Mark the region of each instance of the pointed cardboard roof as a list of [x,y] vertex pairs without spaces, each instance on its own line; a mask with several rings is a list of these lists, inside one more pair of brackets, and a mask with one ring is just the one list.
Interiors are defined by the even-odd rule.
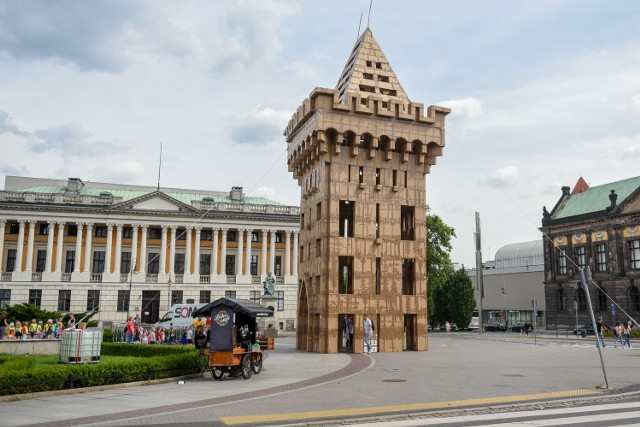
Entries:
[[576,194],[581,193],[588,189],[590,187],[582,177],[580,177],[574,187],[571,193],[572,194]]
[[409,103],[410,101],[368,26],[356,43],[338,82],[336,89],[339,94],[339,102],[345,102],[348,93],[356,93],[365,98],[374,94],[386,101],[390,98],[399,99],[404,103]]

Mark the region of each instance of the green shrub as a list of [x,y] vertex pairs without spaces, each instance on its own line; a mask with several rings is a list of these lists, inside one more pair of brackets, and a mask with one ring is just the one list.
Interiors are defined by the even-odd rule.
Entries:
[[192,346],[160,346],[102,343],[101,362],[84,364],[57,364],[57,356],[22,356],[0,355],[0,395],[5,395],[94,386],[174,377],[194,373],[197,352]]

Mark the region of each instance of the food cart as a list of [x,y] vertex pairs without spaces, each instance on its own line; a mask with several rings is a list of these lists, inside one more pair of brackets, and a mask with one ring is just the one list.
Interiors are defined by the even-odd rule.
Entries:
[[257,318],[273,316],[273,311],[253,301],[228,298],[221,298],[192,312],[192,317],[205,316],[211,316],[210,339],[208,349],[204,351],[208,356],[208,364],[215,380],[221,380],[226,372],[230,376],[242,375],[244,379],[250,378],[254,373],[258,374],[262,370],[263,354],[258,343],[256,334]]

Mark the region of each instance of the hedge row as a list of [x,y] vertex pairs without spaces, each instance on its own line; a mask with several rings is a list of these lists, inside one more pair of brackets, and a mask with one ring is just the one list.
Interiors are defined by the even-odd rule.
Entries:
[[175,346],[147,346],[124,344],[102,343],[101,356],[120,356],[125,358],[97,363],[81,364],[62,364],[37,366],[35,357],[0,355],[0,395],[7,395],[103,385],[155,379],[166,378],[194,373],[197,352],[193,347]]

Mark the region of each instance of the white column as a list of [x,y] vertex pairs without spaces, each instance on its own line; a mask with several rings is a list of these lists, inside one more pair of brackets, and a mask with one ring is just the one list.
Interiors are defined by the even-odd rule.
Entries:
[[75,247],[74,268],[73,273],[80,273],[81,255],[82,247],[83,223],[76,223],[77,227],[76,243]]
[[29,227],[27,245],[27,257],[26,261],[25,272],[31,272],[33,264],[34,245],[34,241],[36,221],[31,220],[29,223]]
[[243,259],[244,245],[243,247],[245,229],[237,229],[238,242],[237,246],[236,269],[236,276],[242,275]]
[[270,230],[270,247],[269,268],[269,272],[273,274],[275,276],[274,270],[275,262],[275,230]]
[[199,276],[201,274],[200,269],[200,255],[201,233],[201,227],[195,227],[195,236],[194,259],[194,266],[193,273]]
[[85,244],[85,260],[83,272],[87,273],[91,272],[91,257],[92,251],[91,253],[92,246],[92,230],[93,224],[89,223],[87,225]]
[[268,230],[264,229],[262,231],[262,253],[261,272],[260,270],[261,278],[261,282],[263,281],[266,276],[268,272],[267,263],[267,255],[268,251],[267,247],[268,237],[267,232],[268,234]]
[[16,257],[16,261],[14,271],[22,272],[22,264],[24,245],[24,236],[25,226],[26,220],[19,220],[19,229],[17,245]]
[[1,220],[0,223],[0,273],[4,272],[3,271],[3,262],[4,244],[5,226],[6,220]]
[[140,256],[138,262],[138,270],[140,275],[145,275],[146,265],[147,238],[148,229],[148,225],[141,225],[141,241]]
[[186,241],[185,254],[185,258],[184,275],[190,275],[192,270],[191,269],[191,252],[193,227],[186,227]]
[[299,244],[298,240],[300,235],[296,232],[294,232],[294,238],[293,259],[292,261],[293,265],[293,271],[292,275],[297,277],[298,273],[298,258]]
[[285,245],[284,275],[285,277],[290,276],[291,268],[291,253],[290,255],[291,247],[291,231],[286,231],[285,239],[286,247]]
[[162,224],[161,242],[159,267],[159,274],[167,274],[166,267],[166,258],[167,236],[167,230],[168,226]]
[[222,237],[221,235],[222,240],[221,255],[220,260],[221,258],[220,267],[220,275],[222,276],[226,276],[226,262],[227,240],[227,233],[228,229],[224,228],[222,230]]
[[247,237],[246,249],[245,266],[245,272],[246,276],[251,277],[251,268],[252,244],[252,234],[253,230],[249,229],[248,229],[246,233]]
[[48,273],[52,271],[53,242],[55,231],[55,221],[48,221],[47,241],[47,245],[45,263],[45,267],[44,272]]
[[[123,228],[123,224],[116,224],[116,240],[114,270],[114,274],[120,275],[120,273],[122,254],[122,242]],[[120,279],[118,276],[117,280],[119,281]]]
[[177,226],[173,225],[174,226],[170,226],[171,230],[170,252],[169,253],[169,272],[170,276],[175,275],[175,264],[176,242],[176,238]]
[[219,233],[219,229],[213,227],[213,236],[212,251],[211,272],[211,276],[218,276],[218,255]]
[[62,264],[64,248],[63,244],[64,242],[64,232],[65,222],[58,222],[58,230],[56,255],[55,272],[58,273],[62,273]]
[[107,223],[107,233],[105,253],[105,273],[111,273],[112,254],[113,238],[113,224]]
[[138,258],[137,254],[138,238],[138,231],[139,225],[136,224],[132,225],[133,230],[132,233],[131,254],[131,261],[136,260],[136,262]]

